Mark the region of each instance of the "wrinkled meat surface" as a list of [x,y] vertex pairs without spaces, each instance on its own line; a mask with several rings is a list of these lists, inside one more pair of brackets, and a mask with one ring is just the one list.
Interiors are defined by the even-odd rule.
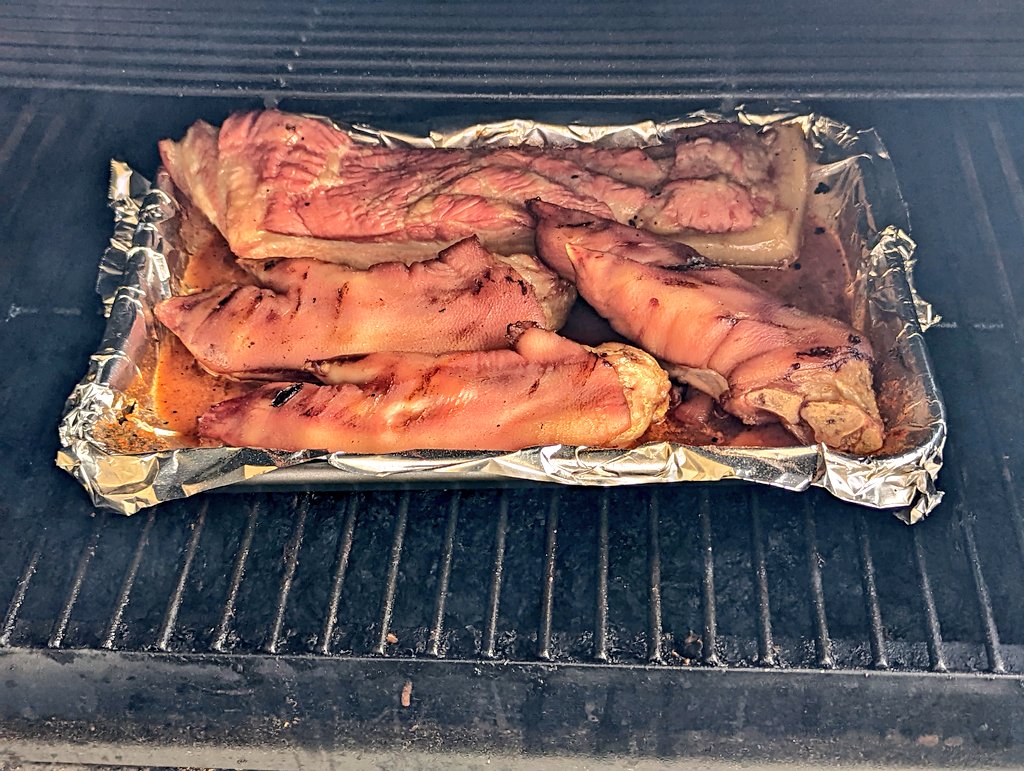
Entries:
[[750,425],[779,421],[802,441],[816,441],[861,454],[881,448],[883,431],[872,386],[872,351],[867,339],[846,324],[831,318],[809,314],[784,303],[727,269],[705,264],[693,251],[674,242],[579,211],[573,211],[535,201],[530,206],[538,219],[537,252],[551,267],[575,283],[582,297],[622,335],[669,364],[669,373],[715,398],[726,410]]
[[566,283],[552,277],[542,296],[525,276],[484,249],[473,237],[453,245],[434,260],[407,266],[400,263],[382,263],[364,271],[316,260],[241,261],[261,286],[224,285],[196,294],[171,298],[158,305],[155,313],[206,369],[214,373],[237,375],[302,370],[306,362],[383,351],[444,352],[454,350],[487,350],[506,346],[507,325],[522,321],[559,326],[574,295]]
[[[514,350],[450,353],[441,355],[376,353],[354,361],[321,363],[312,368],[327,385],[307,383],[274,383],[212,407],[199,420],[199,432],[204,438],[230,445],[290,450],[315,449],[361,453],[383,453],[420,449],[517,450],[528,446],[555,444],[613,446],[628,444],[665,413],[669,380],[649,355],[620,346],[591,349],[539,328],[516,324],[512,329]],[[644,404],[637,407],[638,392]]]

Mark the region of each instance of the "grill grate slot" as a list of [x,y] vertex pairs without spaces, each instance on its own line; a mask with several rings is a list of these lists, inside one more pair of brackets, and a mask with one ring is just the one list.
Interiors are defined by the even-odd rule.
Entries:
[[184,597],[186,586],[205,523],[210,500],[204,500],[191,526],[191,535],[186,546],[180,568],[165,611],[158,634],[156,645],[158,650],[165,651],[169,649],[171,638],[174,632],[180,610]]
[[610,558],[609,533],[610,494],[606,490],[601,493],[598,511],[598,530],[595,615],[593,655],[594,660],[602,662],[608,661],[608,618],[609,606],[608,579]]
[[752,492],[750,498],[750,513],[754,579],[756,590],[756,605],[758,644],[758,663],[764,666],[775,666],[777,662],[772,632],[772,622],[769,598],[768,578],[765,555],[764,536],[761,520],[760,505],[757,494]]
[[373,648],[373,654],[382,655],[387,651],[388,639],[391,634],[391,625],[398,579],[398,574],[404,540],[408,521],[410,494],[404,493],[398,504],[394,528],[394,533],[389,556],[387,573],[381,605],[377,644]]
[[931,586],[931,580],[927,570],[925,557],[920,538],[916,531],[912,531],[911,536],[925,613],[928,633],[927,643],[932,670],[938,672],[946,672],[948,668],[946,663],[941,632],[941,628],[935,601]]
[[659,531],[660,527],[659,520],[660,516],[659,497],[656,491],[652,491],[648,508],[648,540],[647,545],[648,579],[647,655],[648,660],[654,663],[660,663],[664,660],[662,648],[662,637],[663,633],[662,618],[661,574],[661,552]]
[[285,555],[286,566],[282,577],[270,633],[264,647],[264,651],[268,653],[277,653],[281,636],[288,599],[292,586],[298,564],[299,553],[303,539],[311,498],[307,495],[300,498],[295,514],[296,518],[293,535],[286,548]]
[[331,647],[337,620],[345,578],[349,563],[353,545],[359,497],[353,495],[348,498],[346,515],[342,533],[338,544],[337,555],[331,583],[331,589],[318,651],[325,655],[331,652]]
[[714,556],[712,544],[710,502],[708,493],[705,489],[700,495],[698,513],[701,536],[701,549],[703,557],[702,591],[703,609],[703,624],[701,658],[702,663],[711,666],[719,665],[717,633],[715,586],[714,575]]
[[30,555],[19,577],[12,597],[4,616],[3,623],[0,627],[0,647],[8,646],[16,624],[19,612],[24,602],[31,581],[36,572],[46,541],[46,534],[45,529],[37,538]]
[[458,524],[461,495],[457,492],[452,494],[446,526],[438,577],[438,584],[435,597],[433,622],[431,626],[428,648],[428,654],[435,657],[441,656],[441,645],[444,628],[445,612],[447,601],[455,541]]
[[827,621],[821,571],[822,558],[819,552],[814,515],[810,500],[805,500],[803,505],[805,538],[810,590],[814,615],[815,647],[818,667],[826,669],[834,668],[835,662],[832,653]]
[[235,559],[227,594],[216,630],[210,647],[215,651],[224,652],[227,648],[229,637],[231,633],[231,625],[236,613],[239,591],[244,577],[246,564],[253,541],[258,520],[263,506],[259,503],[251,503],[245,529]]
[[856,537],[858,542],[863,592],[869,621],[869,637],[873,668],[886,669],[890,666],[885,649],[884,627],[882,620],[876,581],[876,574],[871,549],[870,536],[862,513],[858,513],[855,519]]
[[484,633],[481,654],[484,658],[494,658],[496,647],[503,574],[506,549],[505,545],[508,526],[508,515],[509,503],[507,493],[503,491],[499,499],[498,510],[498,516],[495,528],[494,543],[494,556],[490,588],[487,604],[486,626]]
[[67,632],[73,609],[78,598],[90,564],[96,553],[102,532],[107,522],[107,516],[94,516],[92,531],[80,556],[67,593],[56,619],[47,644],[51,648],[60,648]]
[[138,541],[124,578],[109,621],[101,642],[100,647],[107,649],[113,649],[116,637],[121,626],[124,613],[129,601],[130,595],[136,579],[156,516],[155,510],[150,510],[145,519],[145,523],[140,532]]
[[1003,659],[991,601],[988,588],[983,575],[973,527],[968,516],[961,510],[959,523],[962,531],[968,560],[978,601],[980,618],[984,632],[986,654],[988,658],[989,670],[996,673],[1006,672]]
[[559,499],[558,495],[551,495],[547,519],[544,552],[544,568],[541,580],[541,594],[540,621],[538,635],[537,657],[542,660],[551,660],[551,645],[554,585],[555,581]]

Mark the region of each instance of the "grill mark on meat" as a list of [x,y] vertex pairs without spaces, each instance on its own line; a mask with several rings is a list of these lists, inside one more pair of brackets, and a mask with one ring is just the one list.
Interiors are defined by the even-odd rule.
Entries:
[[296,383],[277,392],[271,403],[271,407],[276,408],[283,406],[304,388],[302,383]]
[[318,405],[315,403],[302,412],[301,414],[306,417],[313,418],[324,412],[329,404],[329,402],[324,401]]

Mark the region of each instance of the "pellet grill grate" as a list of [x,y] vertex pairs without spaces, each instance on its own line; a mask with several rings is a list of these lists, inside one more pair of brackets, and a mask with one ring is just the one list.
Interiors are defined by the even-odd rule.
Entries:
[[[93,510],[73,482],[53,468],[56,416],[103,329],[91,285],[110,222],[104,203],[106,161],[116,154],[141,169],[156,168],[155,141],[191,123],[262,103],[263,96],[174,99],[73,90],[54,88],[0,90],[0,289],[5,316],[0,524],[0,734],[15,757],[116,761],[149,748],[166,762],[187,763],[184,746],[214,759],[227,747],[246,746],[231,763],[283,766],[393,748],[440,753],[500,752],[613,758],[749,757],[755,744],[773,758],[916,760],[951,763],[1020,761],[1024,662],[1024,518],[1020,509],[1022,336],[1024,212],[1024,104],[1017,100],[823,101],[812,106],[855,126],[876,125],[892,152],[922,246],[918,286],[946,317],[927,337],[950,413],[951,439],[941,483],[948,497],[926,523],[909,529],[888,515],[839,503],[819,490],[800,495],[745,485],[678,485],[600,490],[538,487],[443,490],[398,489],[201,496],[127,519]],[[588,106],[515,101],[471,105],[424,97],[408,109],[383,96],[340,101],[288,100],[287,108],[331,113],[411,131],[526,114],[542,119],[627,120],[708,105],[651,99]]]

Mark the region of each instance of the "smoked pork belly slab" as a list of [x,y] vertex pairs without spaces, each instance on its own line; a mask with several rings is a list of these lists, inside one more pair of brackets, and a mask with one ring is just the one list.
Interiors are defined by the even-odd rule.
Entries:
[[576,296],[573,287],[527,254],[501,258],[485,250],[476,238],[468,238],[446,249],[433,260],[414,264],[384,263],[362,270],[312,259],[239,261],[260,286],[226,284],[192,295],[173,297],[156,306],[156,317],[180,339],[204,368],[215,374],[266,378],[286,372],[303,370],[307,362],[386,351],[443,352],[458,350],[484,350],[505,347],[508,325],[526,320],[554,330],[562,325]]
[[537,246],[540,257],[565,278],[574,281],[581,296],[622,335],[663,361],[671,374],[715,398],[726,410],[751,426],[777,420],[798,438],[861,454],[881,449],[884,433],[872,385],[873,350],[864,336],[839,320],[807,313],[782,302],[726,268],[711,265],[690,248],[640,230],[542,202],[530,202],[531,209],[538,219]]
[[242,396],[214,405],[198,420],[200,436],[231,446],[289,450],[316,449],[371,454],[430,449],[513,451],[533,446],[559,444],[607,447],[628,447],[665,413],[668,404],[669,378],[650,355],[630,346],[614,343],[590,348],[526,323],[510,327],[511,350],[440,354],[377,353],[356,360],[315,364],[311,368],[325,383],[271,383]]
[[489,147],[473,149],[434,149],[386,147],[360,142],[325,119],[271,110],[231,115],[219,129],[201,121],[194,124],[180,141],[164,140],[159,144],[163,162],[176,184],[223,233],[234,253],[243,258],[309,257],[363,267],[383,261],[431,259],[440,248],[474,234],[489,248],[505,254],[532,250],[534,221],[524,204],[532,197],[640,227],[695,245],[716,260],[749,264],[779,263],[793,257],[798,249],[807,183],[806,143],[799,127],[781,126],[761,130],[727,123],[682,133],[668,144],[643,148],[561,147]]

